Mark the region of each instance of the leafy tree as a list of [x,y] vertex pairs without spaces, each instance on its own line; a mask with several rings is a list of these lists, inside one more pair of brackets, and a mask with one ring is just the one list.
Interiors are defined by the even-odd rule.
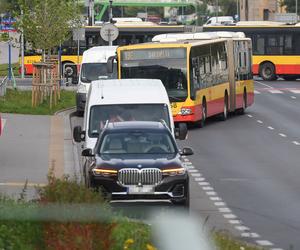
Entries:
[[23,13],[18,19],[17,26],[19,29],[23,30],[26,40],[31,43],[34,49],[42,49],[44,53],[47,52],[50,54],[51,49],[57,46],[62,42],[66,40],[70,34],[71,29],[79,26],[79,7],[76,0],[19,0],[19,6]]
[[220,13],[220,14],[228,16],[233,16],[237,13],[236,0],[204,0],[204,3],[215,6],[218,2],[218,4],[220,8],[222,13]]
[[[287,10],[287,12],[292,13],[296,13],[296,7],[295,0],[281,0],[280,3],[280,5],[281,7],[286,6]],[[299,13],[300,3],[299,1],[298,9],[297,13]]]
[[19,9],[18,6],[19,6],[18,4],[18,0],[0,0],[0,13],[11,13]]

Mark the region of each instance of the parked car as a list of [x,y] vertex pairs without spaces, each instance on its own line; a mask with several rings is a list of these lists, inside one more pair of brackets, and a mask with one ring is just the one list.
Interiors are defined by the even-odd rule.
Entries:
[[89,148],[82,151],[82,155],[89,158],[84,167],[83,172],[85,182],[88,187],[100,190],[112,199],[122,200],[143,199],[167,200],[171,203],[189,207],[189,178],[188,173],[181,160],[181,156],[194,154],[191,148],[184,148],[181,152],[177,147],[176,142],[169,128],[165,123],[155,122],[128,121],[128,122],[107,123],[100,136],[94,149]]

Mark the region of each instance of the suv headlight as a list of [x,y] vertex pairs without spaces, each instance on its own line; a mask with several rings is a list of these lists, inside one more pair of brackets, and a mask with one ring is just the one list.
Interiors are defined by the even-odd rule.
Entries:
[[182,175],[186,173],[186,169],[184,168],[173,168],[169,169],[166,169],[162,170],[162,174],[166,176],[171,176]]
[[93,174],[97,176],[103,176],[105,177],[116,176],[118,172],[117,170],[103,169],[97,168],[93,168],[95,169],[92,169]]
[[81,83],[78,87],[77,92],[82,93],[87,93],[86,86],[82,84]]

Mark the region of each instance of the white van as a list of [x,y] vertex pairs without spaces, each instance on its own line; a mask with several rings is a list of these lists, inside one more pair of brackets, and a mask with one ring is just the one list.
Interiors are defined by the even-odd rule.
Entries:
[[86,98],[91,81],[97,80],[102,77],[113,78],[117,78],[116,74],[117,70],[116,69],[114,74],[107,74],[107,59],[110,57],[115,55],[116,53],[117,46],[98,46],[89,49],[84,52],[83,55],[80,70],[78,85],[76,96],[76,105],[77,113],[83,113],[85,108]]
[[80,126],[75,127],[73,133],[74,141],[79,142],[84,141],[84,148],[89,148],[93,149],[95,145],[100,132],[107,121],[116,122],[128,121],[132,120],[139,121],[164,121],[170,129],[170,131],[180,139],[185,139],[187,133],[186,128],[180,128],[175,131],[171,108],[166,90],[161,81],[156,79],[117,79],[113,80],[101,80],[93,81],[90,87],[85,108],[83,131]]
[[235,21],[233,17],[231,16],[219,16],[217,17],[213,17],[209,18],[205,24],[203,25],[205,26],[209,26],[226,25],[231,25],[235,23]]

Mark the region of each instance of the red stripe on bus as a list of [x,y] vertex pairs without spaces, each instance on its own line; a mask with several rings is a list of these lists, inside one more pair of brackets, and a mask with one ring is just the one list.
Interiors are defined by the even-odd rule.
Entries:
[[[276,70],[276,74],[282,75],[287,74],[293,74],[299,75],[300,73],[300,64],[292,64],[294,65],[288,64],[277,64],[276,66],[275,64]],[[259,65],[257,64],[253,64],[252,70],[254,75],[258,75],[259,73]]]
[[276,74],[300,74],[300,65],[298,64],[291,65],[285,64],[277,64],[276,67]]
[[24,65],[25,69],[26,75],[30,75],[33,74],[33,65],[31,64],[26,64]]

